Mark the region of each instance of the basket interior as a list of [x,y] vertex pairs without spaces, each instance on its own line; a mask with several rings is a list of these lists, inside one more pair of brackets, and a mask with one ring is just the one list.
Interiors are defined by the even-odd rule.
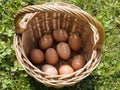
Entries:
[[33,13],[32,17],[31,18],[31,19],[25,17],[25,19],[24,17],[21,23],[23,22],[27,22],[26,29],[26,30],[22,35],[22,45],[26,56],[28,56],[29,51],[34,48],[38,47],[38,41],[40,37],[46,33],[51,33],[54,31],[52,30],[59,29],[63,29],[67,31],[68,33],[70,32],[74,33],[78,33],[82,40],[82,53],[88,62],[91,57],[92,51],[92,47],[94,44],[94,39],[93,32],[90,25],[89,26],[88,22],[82,19],[74,18],[76,17],[72,16],[62,13],[52,12],[48,12],[44,13],[36,12],[38,13]]

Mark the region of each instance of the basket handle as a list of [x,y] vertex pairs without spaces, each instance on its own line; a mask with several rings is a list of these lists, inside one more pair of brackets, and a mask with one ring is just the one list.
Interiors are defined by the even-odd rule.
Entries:
[[[101,23],[94,18],[90,15],[84,11],[82,11],[82,14],[88,19],[90,23],[94,25],[96,28],[97,26],[99,37],[100,37],[98,41],[93,47],[93,49],[99,48],[99,49],[103,49],[103,46],[105,38],[105,34],[104,29]],[[103,51],[104,50],[102,50],[102,51]]]
[[[100,37],[97,43],[93,48],[93,49],[99,46],[103,45],[104,41],[104,33],[103,26],[100,24],[102,23],[100,23],[90,15],[81,9],[74,5],[69,4],[61,2],[56,2],[58,3],[48,3],[41,5],[34,5],[25,7],[18,11],[15,16],[14,20],[16,33],[21,34],[25,31],[25,28],[20,28],[19,22],[22,16],[23,16],[27,13],[43,12],[53,12],[51,11],[55,12],[68,13],[66,14],[72,15],[77,18],[80,18],[81,20],[85,20],[89,22],[95,26],[95,28],[96,26],[98,30],[97,32],[99,33],[99,37]],[[100,45],[97,45],[98,44]]]
[[[21,28],[19,24],[20,20],[22,17],[23,16],[28,13],[43,12],[52,12],[50,11],[56,12],[67,13],[75,16],[75,14],[76,13],[72,12],[76,10],[78,11],[78,9],[81,10],[81,9],[74,5],[68,4],[63,2],[59,2],[53,3],[55,2],[48,2],[50,3],[46,3],[41,5],[33,5],[25,7],[18,11],[15,15],[14,21],[15,29],[16,33],[21,34],[25,31],[25,28]],[[75,10],[72,11],[72,10],[73,8]],[[82,18],[82,15],[81,16]]]

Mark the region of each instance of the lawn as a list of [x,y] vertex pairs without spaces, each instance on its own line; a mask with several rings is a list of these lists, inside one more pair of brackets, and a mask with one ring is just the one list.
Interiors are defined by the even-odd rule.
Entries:
[[75,86],[61,88],[60,90],[120,90],[120,0],[44,0],[46,1],[40,0],[0,0],[0,90],[55,90],[54,88],[50,88],[46,87],[42,84],[37,82],[34,78],[30,77],[18,63],[18,62],[16,58],[15,53],[13,49],[13,37],[15,32],[14,29],[14,16],[17,10],[21,9],[23,7],[28,5],[39,4],[46,2],[53,1],[64,1],[68,3],[71,3],[80,7],[87,12],[97,19],[97,20],[101,22],[104,27],[105,33],[105,38],[104,51],[103,56],[101,62],[97,68],[92,72],[92,74],[80,82],[74,85]]

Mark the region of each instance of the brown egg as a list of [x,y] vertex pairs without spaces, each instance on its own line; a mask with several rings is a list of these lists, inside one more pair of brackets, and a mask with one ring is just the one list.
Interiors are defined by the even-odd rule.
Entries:
[[70,48],[68,44],[64,42],[60,42],[57,46],[57,50],[58,54],[60,57],[61,58],[65,60],[68,60],[71,54],[71,52]]
[[44,53],[39,49],[34,49],[30,51],[29,55],[30,61],[34,64],[41,64],[44,60]]
[[58,59],[59,59],[57,51],[53,48],[48,48],[45,53],[45,59],[48,64],[54,65],[58,63]]
[[86,63],[86,61],[82,55],[78,55],[74,56],[74,57],[72,61],[72,66],[74,70],[77,70],[83,67]]
[[58,75],[58,71],[57,70],[54,66],[48,64],[44,64],[46,65],[42,66],[41,70],[46,73],[50,75]]
[[56,29],[58,30],[53,31],[53,36],[54,40],[57,40],[55,41],[60,42],[67,41],[68,37],[68,35],[66,31],[61,29]]
[[60,65],[59,72],[60,75],[66,74],[70,74],[74,72],[73,68],[69,65],[66,64],[61,66]]
[[45,35],[41,37],[40,36],[39,44],[40,48],[44,50],[52,46],[53,42],[52,36],[48,34]]
[[68,43],[72,50],[77,51],[81,49],[81,39],[79,35],[75,34],[71,34],[68,39]]

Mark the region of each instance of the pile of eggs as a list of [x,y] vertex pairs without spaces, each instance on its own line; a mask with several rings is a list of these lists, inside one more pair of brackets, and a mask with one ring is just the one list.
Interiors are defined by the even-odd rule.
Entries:
[[81,39],[79,35],[75,33],[72,33],[68,34],[67,30],[57,29],[53,31],[52,34],[46,34],[40,37],[39,42],[39,48],[32,49],[29,53],[29,58],[31,62],[35,65],[41,65],[40,70],[48,74],[49,75],[61,75],[73,73],[73,72],[82,68],[86,63],[86,61],[84,57],[80,54],[82,42],[81,43]]

